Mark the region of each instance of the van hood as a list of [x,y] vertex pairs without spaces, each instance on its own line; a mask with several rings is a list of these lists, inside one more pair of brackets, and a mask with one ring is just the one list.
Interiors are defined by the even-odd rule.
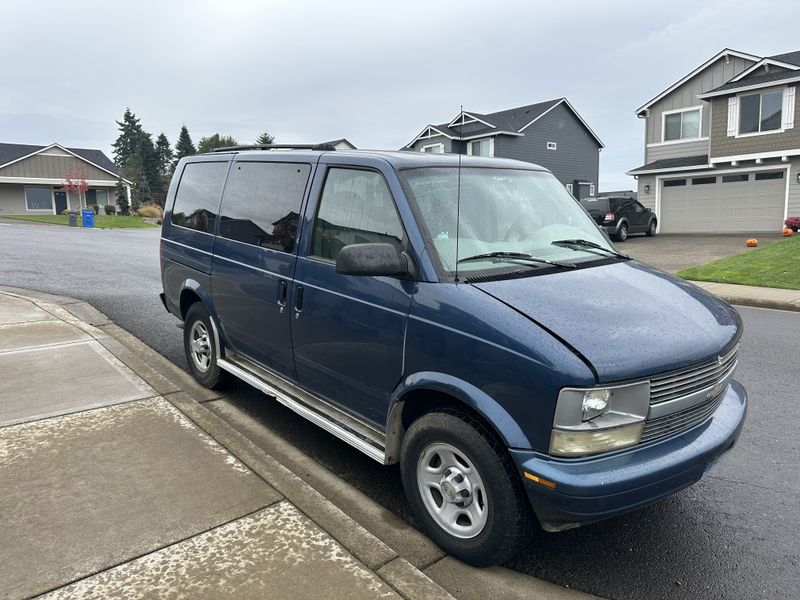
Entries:
[[566,344],[593,367],[600,383],[639,378],[713,359],[722,354],[738,339],[742,322],[735,309],[702,289],[670,274],[633,260],[523,278],[471,284],[529,318]]

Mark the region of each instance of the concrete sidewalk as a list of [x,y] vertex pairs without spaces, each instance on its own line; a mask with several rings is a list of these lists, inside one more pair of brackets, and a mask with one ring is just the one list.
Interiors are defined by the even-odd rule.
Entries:
[[591,597],[502,568],[475,569],[444,555],[430,540],[292,448],[276,440],[255,442],[221,418],[226,399],[198,385],[190,376],[82,301],[0,286],[0,578],[0,598],[52,597],[331,598],[464,598],[565,600]]
[[710,282],[692,281],[690,282],[716,295],[731,304],[792,311],[800,311],[800,291],[792,290]]

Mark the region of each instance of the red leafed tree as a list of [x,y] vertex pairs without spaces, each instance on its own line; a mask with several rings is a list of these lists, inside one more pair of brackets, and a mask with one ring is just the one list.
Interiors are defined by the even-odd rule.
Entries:
[[85,194],[89,187],[86,178],[86,173],[83,171],[75,170],[71,170],[66,172],[66,182],[63,187],[63,190],[72,193],[77,194],[79,201],[79,208],[83,210],[85,202]]

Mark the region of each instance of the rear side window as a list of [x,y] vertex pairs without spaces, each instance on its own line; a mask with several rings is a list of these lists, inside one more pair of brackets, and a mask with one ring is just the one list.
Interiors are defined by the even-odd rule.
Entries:
[[222,205],[219,236],[240,242],[290,253],[294,251],[297,235],[299,213],[311,166],[307,164],[252,162],[239,162],[234,165],[226,186]]
[[347,245],[363,243],[391,243],[400,251],[403,239],[403,229],[390,192],[383,176],[375,172],[350,169],[332,168],[328,172],[313,230],[310,254],[335,261],[341,248]]
[[199,162],[187,164],[184,169],[177,192],[172,214],[172,224],[207,233],[213,233],[217,216],[218,208],[228,166],[228,162]]

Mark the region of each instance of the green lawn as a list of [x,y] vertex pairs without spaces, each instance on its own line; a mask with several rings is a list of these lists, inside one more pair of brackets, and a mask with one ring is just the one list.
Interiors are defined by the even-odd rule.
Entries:
[[[98,228],[150,228],[161,227],[158,225],[152,224],[145,222],[142,218],[137,216],[103,215],[96,215],[94,225]],[[4,215],[3,218],[24,220],[63,225],[68,225],[68,215]],[[81,220],[79,215],[78,220],[80,226]]]
[[790,238],[780,240],[755,249],[748,249],[739,254],[727,257],[702,265],[683,270],[676,273],[681,277],[691,280],[739,284],[766,287],[800,290],[800,234],[796,234]]

